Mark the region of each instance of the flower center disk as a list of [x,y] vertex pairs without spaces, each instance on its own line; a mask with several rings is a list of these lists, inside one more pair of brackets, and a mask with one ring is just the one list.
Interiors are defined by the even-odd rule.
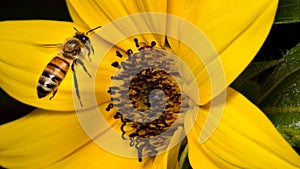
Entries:
[[123,139],[131,139],[130,146],[135,146],[138,152],[139,159],[146,156],[155,156],[161,151],[165,151],[168,147],[171,138],[178,127],[183,127],[183,115],[189,107],[188,103],[189,99],[181,89],[180,85],[184,83],[179,72],[179,68],[177,56],[172,53],[162,49],[152,48],[145,48],[136,53],[130,53],[126,59],[119,64],[115,62],[113,66],[118,68],[112,78],[112,84],[109,90],[113,103],[108,105],[107,110],[113,107],[117,108],[117,112],[114,117],[122,122],[121,130]]

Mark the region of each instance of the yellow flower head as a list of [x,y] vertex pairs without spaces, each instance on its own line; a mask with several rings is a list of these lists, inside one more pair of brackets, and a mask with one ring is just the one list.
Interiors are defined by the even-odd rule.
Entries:
[[[0,32],[7,32],[0,35],[0,43],[2,54],[0,59],[1,75],[0,85],[9,95],[22,102],[39,108],[28,115],[13,122],[0,126],[0,131],[7,139],[0,141],[0,166],[11,168],[98,168],[105,165],[111,168],[176,168],[180,145],[187,137],[189,160],[193,168],[296,168],[300,166],[299,157],[280,135],[259,109],[237,92],[227,87],[240,74],[253,58],[266,38],[274,18],[278,1],[273,0],[249,2],[225,1],[168,0],[156,1],[149,0],[137,1],[122,1],[118,0],[106,1],[95,0],[79,1],[68,0],[67,4],[74,23],[38,20],[28,21],[5,21],[0,23]],[[41,97],[45,92],[56,94],[50,101],[48,95],[38,99],[38,91]]]

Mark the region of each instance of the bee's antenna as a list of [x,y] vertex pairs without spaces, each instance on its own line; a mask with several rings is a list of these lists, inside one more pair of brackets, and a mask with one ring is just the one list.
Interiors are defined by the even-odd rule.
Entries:
[[101,26],[99,26],[97,27],[92,29],[86,32],[86,35],[88,35],[88,33],[93,31],[99,28],[101,28]]
[[77,32],[79,32],[74,26],[73,29]]

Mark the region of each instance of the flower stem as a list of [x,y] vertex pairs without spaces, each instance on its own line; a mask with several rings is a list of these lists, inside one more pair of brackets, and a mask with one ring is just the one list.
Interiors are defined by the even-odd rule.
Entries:
[[186,145],[182,153],[181,154],[179,162],[178,169],[183,169],[186,158],[187,160],[188,154],[188,145]]

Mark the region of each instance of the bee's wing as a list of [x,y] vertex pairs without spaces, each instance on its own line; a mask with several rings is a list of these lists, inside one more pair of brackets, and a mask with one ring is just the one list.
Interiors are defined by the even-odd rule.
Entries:
[[45,58],[45,60],[50,60],[61,52],[60,51],[62,45],[61,43],[51,44],[47,44],[37,43],[35,44],[31,44],[33,45],[39,49],[40,50],[41,50],[44,55],[43,54],[43,58]]
[[62,44],[63,43],[58,43],[56,44],[38,44],[38,46],[49,48],[61,48]]

